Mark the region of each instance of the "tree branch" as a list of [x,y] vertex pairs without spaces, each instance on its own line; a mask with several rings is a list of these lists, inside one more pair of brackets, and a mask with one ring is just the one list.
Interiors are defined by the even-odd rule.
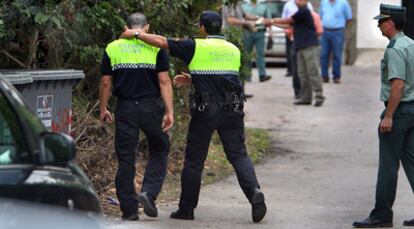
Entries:
[[2,53],[9,58],[15,62],[20,66],[23,68],[27,68],[25,69],[29,68],[23,63],[15,57],[5,50],[4,49],[0,49],[0,53]]
[[26,65],[32,68],[34,67],[33,64],[35,62],[36,58],[36,53],[38,48],[39,42],[38,40],[39,36],[39,31],[38,29],[34,29],[33,34],[30,35],[32,36],[27,39],[29,39],[28,44],[28,49],[29,47],[27,58]]

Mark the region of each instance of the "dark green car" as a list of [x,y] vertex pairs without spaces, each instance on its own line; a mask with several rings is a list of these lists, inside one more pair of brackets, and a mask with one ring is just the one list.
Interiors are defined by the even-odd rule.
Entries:
[[27,107],[18,91],[8,82],[0,78],[0,197],[31,201],[36,202],[61,206],[71,209],[81,210],[101,214],[101,208],[99,199],[89,180],[80,168],[74,161],[76,149],[72,138],[66,135],[48,132],[39,119]]

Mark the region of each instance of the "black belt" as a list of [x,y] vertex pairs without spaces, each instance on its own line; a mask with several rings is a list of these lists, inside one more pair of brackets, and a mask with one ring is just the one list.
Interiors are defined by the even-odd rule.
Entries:
[[329,28],[323,27],[324,30],[329,31],[335,31],[344,30],[344,28]]
[[119,100],[117,101],[126,101],[143,102],[148,102],[157,101],[161,101],[161,99],[156,97],[146,98],[132,98],[126,97],[122,97],[117,99]]
[[266,31],[266,29],[258,29],[257,32],[262,32]]
[[[400,105],[404,105],[402,106],[407,105],[414,105],[414,101],[402,101],[398,104]],[[388,104],[388,101],[385,101],[384,104],[386,108]]]
[[208,103],[221,103],[233,101],[235,98],[234,96],[236,96],[241,102],[244,98],[244,96],[238,93],[229,93],[233,95],[232,96],[231,98],[228,98],[224,96],[211,96],[209,95],[204,97],[197,94],[192,96],[196,97],[195,98],[197,102]]
[[242,93],[231,92],[227,92],[225,96],[209,95],[208,93],[204,93],[201,95],[196,93],[190,95],[190,108],[193,109],[197,109],[200,111],[204,111],[207,106],[212,103],[217,104],[221,106],[227,110],[231,107],[236,112],[240,111],[243,109],[244,97]]
[[209,98],[209,102],[214,103],[221,103],[225,101],[225,97],[221,96],[210,96]]

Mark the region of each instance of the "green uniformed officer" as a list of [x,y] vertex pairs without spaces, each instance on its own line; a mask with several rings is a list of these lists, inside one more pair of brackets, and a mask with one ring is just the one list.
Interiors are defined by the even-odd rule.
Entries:
[[[376,200],[375,207],[368,218],[364,220],[354,222],[353,226],[358,228],[389,227],[393,227],[393,215],[392,206],[395,200],[399,165],[401,161],[412,189],[414,190],[414,41],[402,33],[404,27],[406,10],[404,7],[398,6],[381,4],[380,9],[380,14],[373,19],[378,20],[378,25],[383,35],[390,40],[381,63],[381,100],[384,101],[386,107],[381,116],[381,121],[379,127],[379,139],[380,143],[379,152],[379,164],[378,177],[376,189]],[[406,226],[414,226],[414,220],[410,220],[403,223]]]
[[[264,82],[271,79],[271,76],[267,75],[266,71],[265,50],[265,35],[266,27],[263,25],[259,25],[256,27],[257,31],[245,31],[243,41],[244,39],[244,45],[247,52],[252,53],[254,46],[256,50],[256,61],[259,77],[259,82]],[[252,15],[256,20],[260,18],[271,18],[271,13],[268,9],[265,3],[260,3],[256,0],[252,0],[249,2],[244,2],[241,6],[243,13]],[[250,80],[251,76],[250,77],[246,80]]]

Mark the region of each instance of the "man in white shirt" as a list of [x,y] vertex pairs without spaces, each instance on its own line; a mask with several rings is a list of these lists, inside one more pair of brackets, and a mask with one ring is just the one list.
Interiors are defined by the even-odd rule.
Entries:
[[[290,0],[286,2],[283,8],[282,14],[282,18],[287,18],[292,16],[293,14],[297,12],[298,8],[295,2],[295,0]],[[312,2],[308,2],[308,8],[312,11],[313,11],[313,7],[311,3]]]

